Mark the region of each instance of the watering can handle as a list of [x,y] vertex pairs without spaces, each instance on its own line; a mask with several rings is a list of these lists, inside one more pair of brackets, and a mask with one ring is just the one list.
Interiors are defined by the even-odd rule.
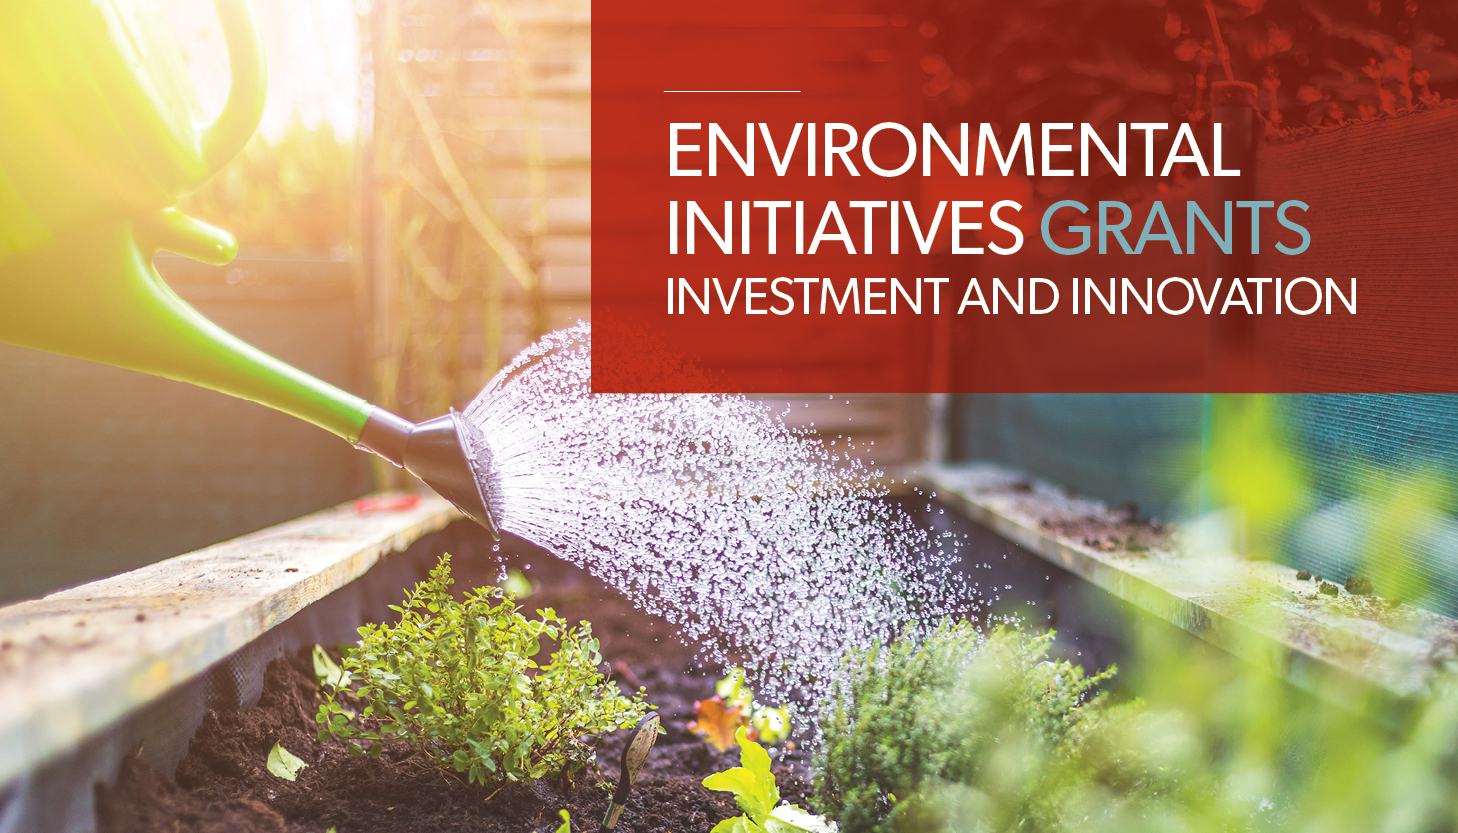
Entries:
[[230,91],[221,113],[202,134],[202,154],[210,176],[218,171],[243,149],[252,136],[262,118],[267,92],[267,73],[264,49],[252,10],[246,0],[215,0],[215,7],[221,21],[230,62]]

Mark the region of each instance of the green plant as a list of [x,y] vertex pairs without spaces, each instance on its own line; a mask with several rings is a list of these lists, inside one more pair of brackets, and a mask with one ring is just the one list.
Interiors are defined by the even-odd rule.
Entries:
[[[1351,708],[1295,688],[1278,677],[1217,650],[1192,650],[1189,638],[1163,628],[1137,627],[1135,687],[1142,699],[1138,705],[1098,719],[1070,759],[1051,763],[1060,771],[1059,790],[1049,801],[1062,830],[1116,833],[1175,830],[1203,833],[1256,830],[1286,833],[1367,833],[1371,831],[1433,831],[1458,829],[1458,688],[1446,671],[1433,680],[1432,698],[1401,718],[1383,709]],[[1334,693],[1351,704],[1350,689]]]
[[769,755],[763,747],[748,738],[748,730],[741,726],[736,733],[736,740],[741,749],[741,766],[708,776],[702,783],[708,789],[732,793],[744,814],[719,822],[710,833],[834,833],[836,826],[793,805],[781,802]]
[[1003,630],[981,639],[965,625],[945,628],[920,648],[902,642],[861,656],[842,693],[822,719],[824,750],[817,761],[816,808],[839,818],[846,833],[877,831],[901,833],[1165,833],[1176,830],[1188,833],[1366,833],[1379,830],[1412,833],[1458,829],[1458,681],[1445,671],[1434,680],[1432,697],[1396,723],[1394,713],[1347,708],[1296,689],[1282,680],[1167,627],[1134,626],[1134,688],[1142,699],[1116,706],[1088,694],[1093,682],[1065,664],[1042,660],[1048,639]]
[[[572,627],[550,609],[538,611],[538,620],[522,616],[509,593],[491,586],[468,590],[459,602],[451,595],[450,556],[446,554],[423,582],[410,591],[396,623],[364,625],[359,644],[346,650],[339,668],[323,667],[320,675],[328,699],[319,707],[320,738],[342,741],[351,751],[378,756],[386,739],[401,738],[437,767],[465,774],[471,783],[496,783],[559,775],[569,778],[592,760],[592,749],[581,737],[614,731],[639,720],[647,709],[640,697],[626,698],[597,669],[603,662],[588,622]],[[542,639],[556,641],[557,649],[546,664],[537,663]],[[358,715],[349,709],[347,700],[364,704]]]
[[1102,698],[1091,693],[1114,669],[1089,678],[1074,664],[1046,660],[1053,633],[1036,636],[1006,628],[984,634],[966,622],[944,623],[921,645],[905,639],[852,656],[848,675],[833,702],[822,713],[823,742],[816,758],[815,808],[838,821],[847,833],[911,829],[942,830],[948,793],[970,790],[980,796],[981,809],[968,810],[990,823],[988,830],[1035,829],[1045,810],[1040,806],[1058,773],[1042,764],[1066,756],[1085,735],[1085,724],[1102,710]]

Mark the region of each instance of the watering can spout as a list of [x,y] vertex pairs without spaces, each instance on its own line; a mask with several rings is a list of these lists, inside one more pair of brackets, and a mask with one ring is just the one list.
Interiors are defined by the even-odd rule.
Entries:
[[358,447],[371,451],[414,474],[463,513],[496,535],[499,531],[492,496],[489,450],[458,412],[453,409],[446,415],[417,424],[377,407],[373,407],[356,443]]

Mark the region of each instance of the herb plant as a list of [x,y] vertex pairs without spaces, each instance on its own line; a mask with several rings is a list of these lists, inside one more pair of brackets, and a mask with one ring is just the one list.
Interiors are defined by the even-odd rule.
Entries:
[[839,820],[845,833],[1168,833],[1312,833],[1458,831],[1458,682],[1446,671],[1435,676],[1431,698],[1399,717],[1376,699],[1370,712],[1317,697],[1221,651],[1193,649],[1188,637],[1159,626],[1137,628],[1136,701],[1114,706],[1089,691],[1101,677],[1085,678],[1073,666],[1044,660],[1049,638],[999,630],[982,638],[968,626],[946,626],[920,648],[903,642],[859,655],[840,694],[823,715],[824,745],[817,762],[815,807]]
[[1053,633],[1036,636],[1007,628],[984,634],[967,623],[943,624],[922,645],[903,640],[853,656],[850,672],[833,703],[822,714],[823,744],[816,761],[815,808],[840,822],[845,833],[946,829],[938,816],[949,804],[948,794],[977,796],[980,806],[961,809],[990,823],[987,830],[1039,829],[1040,803],[1050,788],[1041,775],[1055,776],[1041,762],[1065,755],[1083,736],[1083,724],[1103,706],[1092,690],[1114,671],[1087,678],[1077,665],[1046,660]]
[[[316,663],[327,698],[318,710],[319,737],[341,741],[353,752],[379,756],[384,740],[402,738],[435,767],[466,774],[470,783],[490,784],[553,776],[572,777],[594,758],[583,737],[611,732],[636,722],[648,711],[640,696],[623,697],[598,669],[603,661],[589,623],[567,624],[551,609],[539,610],[535,619],[524,617],[507,591],[489,586],[468,590],[459,602],[451,594],[450,556],[446,554],[423,582],[410,591],[395,623],[366,625],[360,629],[361,643],[346,650],[338,669]],[[556,649],[546,663],[538,663],[542,640],[555,641]],[[356,702],[364,704],[357,714],[349,707]]]

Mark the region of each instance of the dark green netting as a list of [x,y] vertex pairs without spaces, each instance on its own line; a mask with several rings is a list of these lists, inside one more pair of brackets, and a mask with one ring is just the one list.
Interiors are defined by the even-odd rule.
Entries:
[[1183,517],[1181,505],[1184,490],[1197,479],[1202,424],[1203,396],[1196,395],[1132,394],[971,394],[955,397],[953,455],[959,459],[981,459],[999,461],[1075,491],[1117,503],[1133,501],[1146,513],[1159,518]]
[[1278,398],[1292,445],[1305,466],[1312,493],[1312,508],[1286,530],[1285,549],[1289,561],[1333,577],[1375,570],[1380,588],[1387,594],[1415,600],[1434,610],[1458,613],[1458,525],[1454,519],[1453,473],[1458,471],[1458,395],[1303,395]]

